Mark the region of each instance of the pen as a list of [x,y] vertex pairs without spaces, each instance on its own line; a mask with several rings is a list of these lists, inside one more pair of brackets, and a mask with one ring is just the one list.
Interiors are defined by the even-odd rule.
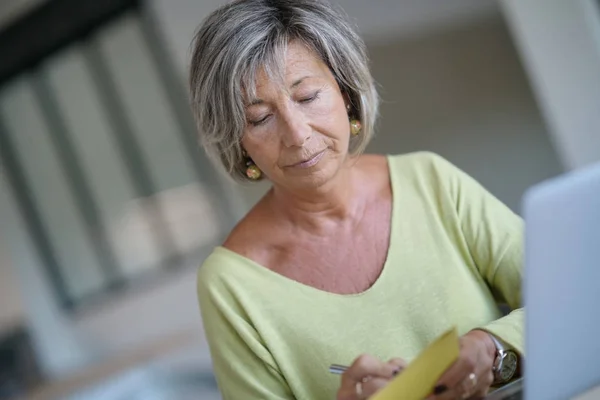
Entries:
[[330,373],[340,375],[344,373],[348,368],[347,366],[340,365],[336,364],[332,364],[331,366],[330,364],[329,371]]

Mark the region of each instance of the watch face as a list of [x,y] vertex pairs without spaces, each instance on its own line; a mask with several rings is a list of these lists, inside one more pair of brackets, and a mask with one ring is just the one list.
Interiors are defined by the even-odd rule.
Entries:
[[505,357],[503,361],[501,370],[499,371],[501,380],[506,381],[510,380],[516,372],[517,368],[518,359],[516,354],[512,352],[507,352]]

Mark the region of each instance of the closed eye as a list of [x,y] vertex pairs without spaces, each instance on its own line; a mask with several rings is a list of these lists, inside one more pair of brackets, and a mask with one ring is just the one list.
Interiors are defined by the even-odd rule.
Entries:
[[263,124],[269,119],[271,115],[269,114],[258,120],[253,121],[249,121],[250,124],[254,126],[259,126]]
[[319,97],[320,93],[320,91],[317,91],[315,94],[309,97],[301,99],[297,102],[304,104],[309,103],[315,100]]

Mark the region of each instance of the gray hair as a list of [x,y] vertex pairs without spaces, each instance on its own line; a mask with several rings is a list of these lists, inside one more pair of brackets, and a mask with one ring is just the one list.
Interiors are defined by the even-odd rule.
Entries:
[[189,80],[192,110],[200,133],[200,142],[211,159],[221,165],[230,176],[239,181],[246,181],[246,165],[241,140],[246,123],[245,112],[245,96],[254,96],[257,72],[263,67],[270,77],[281,79],[286,48],[289,42],[296,40],[301,42],[318,55],[331,71],[350,104],[350,115],[360,120],[363,128],[360,134],[350,139],[349,155],[357,155],[363,152],[372,136],[378,109],[378,95],[369,68],[365,44],[352,27],[344,13],[319,0],[236,0],[212,12],[200,27],[194,39]]

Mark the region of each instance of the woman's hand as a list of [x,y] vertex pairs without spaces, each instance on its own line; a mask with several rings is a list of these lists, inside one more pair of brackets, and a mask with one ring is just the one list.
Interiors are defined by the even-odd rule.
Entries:
[[483,399],[486,396],[493,382],[494,378],[492,370],[496,352],[496,348],[492,340],[487,332],[480,330],[473,330],[460,338],[460,353],[459,358],[442,376],[438,382],[433,394],[427,400]]
[[404,360],[397,358],[391,360],[386,363],[381,361],[370,355],[360,355],[344,373],[341,378],[341,385],[337,394],[337,400],[363,400],[368,398],[388,384],[388,382],[405,368],[406,364]]

